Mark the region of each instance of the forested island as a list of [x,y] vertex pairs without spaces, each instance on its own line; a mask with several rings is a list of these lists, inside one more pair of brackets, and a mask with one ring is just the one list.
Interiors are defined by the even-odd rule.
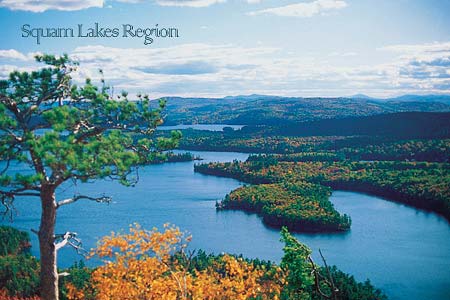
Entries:
[[[308,231],[315,232],[319,231],[323,232],[344,231],[349,229],[351,224],[351,220],[349,216],[339,214],[328,199],[331,194],[331,189],[320,185],[302,181],[293,183],[283,182],[279,184],[263,184],[238,188],[226,196],[224,200],[217,204],[217,209],[240,209],[251,212],[255,212],[261,215],[265,223],[276,227],[286,226],[292,230],[308,232]],[[207,174],[216,175],[214,171],[209,172],[196,166],[196,171]]]
[[[435,211],[450,219],[449,191],[450,181],[450,169],[448,164],[437,163],[395,162],[354,162],[350,161],[334,162],[321,161],[307,162],[283,161],[289,159],[282,156],[263,155],[250,157],[246,162],[218,163],[212,163],[205,165],[197,165],[194,170],[205,174],[231,177],[246,182],[259,185],[255,187],[246,188],[250,194],[245,196],[241,196],[242,190],[235,190],[218,205],[222,209],[232,209],[239,208],[256,212],[262,215],[263,219],[267,224],[279,227],[284,225],[298,231],[310,231],[314,227],[317,231],[326,230],[344,230],[350,228],[350,222],[347,216],[340,217],[328,200],[330,192],[326,187],[332,188],[336,190],[347,190],[363,192],[383,197],[417,207]],[[291,195],[279,197],[277,194],[281,188],[286,193],[292,189],[302,191],[304,199],[298,200]],[[305,205],[313,202],[312,206]]]
[[195,165],[195,171],[205,174],[234,178],[257,186],[244,187],[231,192],[217,205],[218,209],[239,209],[258,213],[266,224],[277,227],[285,226],[298,231],[344,231],[349,229],[351,224],[350,217],[338,213],[328,200],[331,190],[348,190],[371,194],[419,208],[436,212],[450,220],[450,113],[403,112],[399,113],[310,121],[294,124],[286,122],[268,126],[245,126],[240,131],[225,127],[222,132],[210,132],[191,130],[183,130],[184,137],[180,144],[182,149],[217,151],[233,151],[265,154],[250,156],[246,162],[215,163]]

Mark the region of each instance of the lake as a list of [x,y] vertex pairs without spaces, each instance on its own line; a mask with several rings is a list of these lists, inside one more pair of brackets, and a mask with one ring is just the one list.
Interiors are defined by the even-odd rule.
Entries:
[[[100,237],[121,229],[126,230],[130,223],[137,222],[146,228],[159,227],[168,222],[176,225],[193,235],[192,248],[217,253],[225,252],[240,254],[250,258],[259,258],[279,262],[282,256],[282,245],[279,241],[279,231],[264,226],[256,215],[237,211],[215,211],[215,201],[220,200],[229,192],[243,184],[233,179],[202,175],[193,172],[194,161],[147,166],[140,169],[140,180],[136,187],[126,188],[116,182],[104,181],[76,186],[68,183],[60,189],[58,195],[59,199],[78,193],[96,195],[107,194],[113,196],[113,202],[108,205],[85,201],[62,207],[58,213],[57,232],[76,231],[87,249],[92,248]],[[334,264],[344,271],[353,274],[360,281],[370,278],[373,284],[386,292],[390,299],[450,299],[450,227],[447,221],[433,213],[429,213],[371,196],[351,192],[335,191],[331,198],[338,211],[349,214],[353,220],[351,232],[336,234],[294,234],[298,239],[313,249],[316,262],[319,262],[318,249],[322,250],[329,264]],[[16,199],[18,214],[12,224],[5,220],[1,222],[28,231],[39,227],[40,207],[38,199]],[[191,152],[204,158],[203,162],[245,160],[249,154],[224,152],[195,152]],[[65,248],[59,252],[59,267],[67,267],[80,258],[71,248]],[[32,253],[38,255],[37,237],[31,233],[33,246]],[[93,266],[97,261],[89,261]]]
[[158,126],[157,129],[160,130],[177,130],[190,129],[206,131],[223,131],[224,127],[229,127],[233,129],[234,130],[240,130],[245,125],[237,125],[217,124],[197,124],[187,125],[181,124],[183,125],[163,126]]

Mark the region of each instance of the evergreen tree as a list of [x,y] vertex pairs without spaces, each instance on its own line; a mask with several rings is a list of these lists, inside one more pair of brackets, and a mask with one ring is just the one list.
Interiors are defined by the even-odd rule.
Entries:
[[[74,234],[68,233],[54,236],[57,212],[60,207],[83,199],[101,202],[108,202],[112,199],[108,196],[90,195],[75,195],[68,199],[56,199],[55,192],[65,181],[85,182],[97,179],[107,178],[118,180],[123,184],[129,186],[136,182],[137,177],[133,171],[140,165],[161,157],[160,151],[175,147],[181,134],[175,131],[170,138],[161,138],[154,140],[149,138],[156,126],[162,123],[161,112],[165,104],[162,100],[156,108],[152,105],[147,96],[138,95],[138,101],[128,101],[126,91],[117,97],[113,97],[102,79],[101,87],[96,86],[88,78],[83,86],[75,86],[71,76],[78,66],[65,55],[59,57],[48,55],[37,55],[36,60],[47,65],[41,69],[31,72],[12,72],[7,80],[0,81],[0,158],[2,166],[0,170],[0,200],[6,209],[5,213],[11,213],[15,197],[36,197],[40,199],[42,210],[40,226],[37,232],[39,239],[41,271],[40,276],[41,298],[45,300],[58,299],[58,278],[56,256],[57,250],[69,242]],[[10,166],[19,163],[30,167],[30,172],[16,173]]]

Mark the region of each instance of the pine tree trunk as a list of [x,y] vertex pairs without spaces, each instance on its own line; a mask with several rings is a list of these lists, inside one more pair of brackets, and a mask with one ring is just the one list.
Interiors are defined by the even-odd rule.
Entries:
[[55,190],[53,186],[42,186],[41,191],[41,197],[42,211],[41,222],[39,230],[40,262],[41,269],[40,273],[41,295],[41,300],[58,300],[58,277],[56,261],[56,252],[54,240],[56,217],[56,213]]

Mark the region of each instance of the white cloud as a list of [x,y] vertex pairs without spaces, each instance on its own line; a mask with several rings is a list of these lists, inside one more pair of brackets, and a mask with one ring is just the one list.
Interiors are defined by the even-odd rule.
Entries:
[[[450,77],[447,71],[450,60],[443,56],[424,61],[416,61],[412,58],[396,60],[392,62],[378,65],[338,67],[328,63],[323,59],[311,57],[284,57],[279,49],[261,46],[250,48],[246,48],[229,45],[187,44],[169,48],[133,49],[133,57],[126,55],[127,50],[97,46],[79,47],[74,52],[86,70],[83,76],[95,77],[97,68],[102,68],[109,80],[116,88],[150,93],[154,97],[168,95],[191,96],[224,96],[232,94],[261,93],[291,96],[304,96],[311,95],[318,96],[347,95],[356,90],[363,90],[375,96],[384,96],[394,93],[436,93],[445,91],[445,87],[450,85]],[[354,53],[338,53],[342,56],[354,55]]]
[[19,69],[18,68],[17,66],[9,65],[0,65],[0,79],[4,79],[8,78],[9,74],[15,70]]
[[332,52],[327,56],[334,57],[349,57],[356,56],[359,54],[355,52],[338,52],[334,51],[336,52]]
[[114,0],[117,2],[127,3],[134,4],[144,2],[144,0]]
[[347,3],[342,0],[317,0],[312,2],[304,2],[278,7],[265,9],[252,12],[248,13],[248,15],[253,15],[270,14],[279,16],[296,17],[304,17],[302,18],[311,17],[320,14],[326,14],[331,11],[341,9],[347,7]]
[[446,52],[450,51],[450,42],[436,42],[432,43],[407,45],[404,44],[400,45],[392,45],[379,48],[379,50],[392,51],[392,52],[403,53],[427,53]]
[[[154,0],[155,3],[162,6],[167,6],[190,7],[198,8],[202,7],[207,7],[216,4],[221,3],[225,3],[228,1],[226,0]],[[118,2],[131,3],[135,3],[144,2],[147,0],[114,0]],[[241,0],[251,4],[256,4],[261,2],[263,0]]]
[[[101,67],[104,71],[105,78],[118,89],[126,89],[132,92],[146,92],[151,93],[155,96],[172,94],[181,95],[195,91],[199,93],[216,93],[228,89],[236,89],[235,85],[240,80],[242,84],[246,84],[248,78],[255,78],[255,70],[279,49],[264,47],[244,48],[231,45],[186,44],[173,47],[162,48],[123,49],[98,46],[89,46],[76,48],[72,55],[81,62],[79,79],[85,77],[98,78],[97,70]],[[133,51],[133,56],[127,55],[128,51]]]
[[0,61],[14,63],[34,63],[36,54],[37,55],[41,55],[43,53],[39,52],[30,52],[26,54],[24,54],[14,49],[10,49],[8,50],[0,50]]
[[450,42],[446,42],[438,43],[433,43],[410,45],[393,45],[380,48],[380,50],[389,51],[399,54],[398,60],[401,65],[398,70],[397,79],[399,83],[406,83],[415,85],[423,89],[438,88],[448,92],[450,89]]
[[[106,2],[119,2],[132,4],[148,2],[152,2],[162,6],[189,7],[197,8],[206,7],[216,4],[228,2],[226,0],[0,0],[0,7],[5,7],[14,10],[18,10],[36,12],[43,12],[49,10],[53,10],[72,11],[90,8],[93,7],[101,7],[112,8],[111,5],[104,6]],[[260,3],[262,0],[240,0],[252,4]]]
[[8,8],[12,10],[19,10],[35,12],[43,12],[47,10],[53,10],[72,11],[94,7],[103,7],[103,0],[0,0],[0,7],[4,7]]
[[6,79],[8,78],[10,73],[14,71],[26,72],[30,72],[34,70],[35,69],[34,67],[26,66],[19,66],[7,64],[2,64],[4,65],[0,65],[0,79]]
[[[406,93],[448,93],[450,86],[450,55],[446,52],[434,51],[443,47],[423,48],[429,57],[425,57],[424,51],[407,56],[402,52],[390,62],[374,65],[348,66],[342,67],[326,61],[329,54],[320,57],[303,55],[299,56],[294,55],[286,56],[282,49],[262,46],[248,47],[238,47],[230,44],[220,45],[198,44],[184,44],[171,47],[127,49],[99,46],[85,46],[76,48],[70,55],[80,62],[79,72],[73,76],[77,82],[83,82],[85,77],[89,77],[98,82],[100,78],[98,69],[103,69],[106,81],[117,91],[126,90],[132,95],[139,92],[147,93],[153,97],[170,96],[190,96],[219,97],[229,95],[258,93],[286,96],[323,96],[350,95],[357,91],[380,97]],[[15,67],[10,62],[6,65],[0,65],[0,76],[4,76]],[[32,65],[27,61],[15,60],[19,66],[22,62],[22,67]],[[22,54],[11,55],[30,58],[32,54]],[[345,55],[349,54],[344,52],[336,55]]]
[[194,8],[205,7],[210,6],[214,4],[227,2],[225,1],[227,0],[156,0],[156,3],[162,6],[169,6],[190,7],[196,7]]
[[8,49],[10,50],[0,50],[0,59],[7,59],[22,60],[26,60],[28,59],[27,56],[26,56],[18,51],[13,49]]

